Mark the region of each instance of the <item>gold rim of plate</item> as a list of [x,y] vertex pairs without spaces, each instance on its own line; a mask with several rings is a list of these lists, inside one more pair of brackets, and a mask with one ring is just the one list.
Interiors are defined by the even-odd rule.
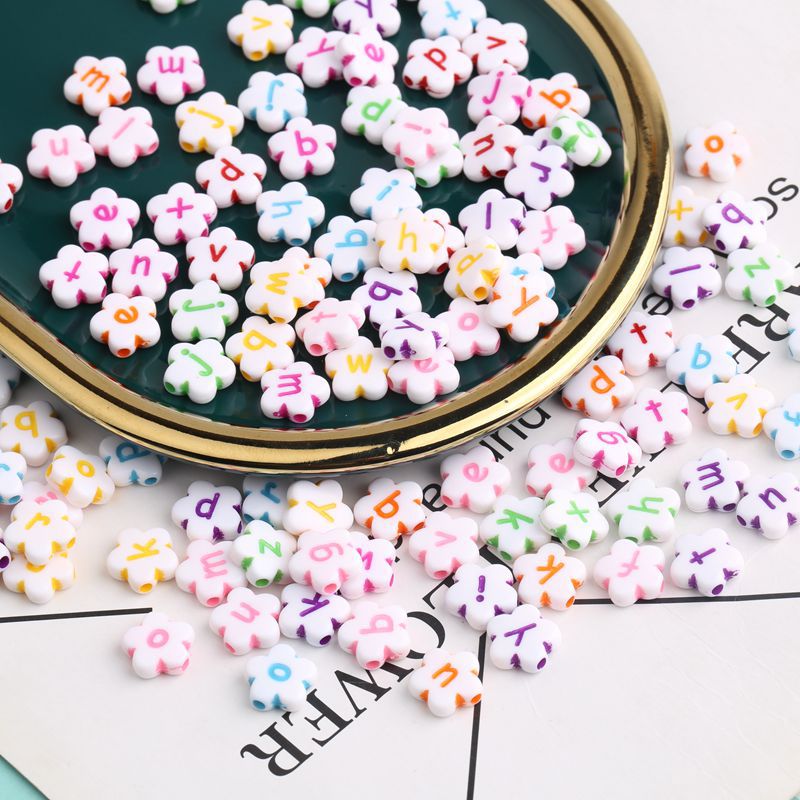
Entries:
[[556,13],[578,34],[593,55],[608,81],[621,121],[626,180],[621,211],[607,255],[578,303],[547,340],[538,342],[521,359],[481,385],[447,402],[403,417],[339,429],[282,430],[231,425],[180,412],[141,397],[92,367],[7,299],[0,296],[0,347],[38,381],[79,411],[111,431],[168,456],[195,463],[242,472],[330,474],[371,469],[406,462],[443,452],[485,435],[514,420],[554,393],[598,351],[629,311],[645,283],[658,250],[667,215],[672,179],[672,160],[667,117],[660,91],[648,62],[629,30],[604,0],[546,0]]

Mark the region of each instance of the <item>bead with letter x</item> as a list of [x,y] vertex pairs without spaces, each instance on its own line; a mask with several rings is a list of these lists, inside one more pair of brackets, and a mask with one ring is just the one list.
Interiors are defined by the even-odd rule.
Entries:
[[184,211],[187,211],[193,209],[194,205],[184,204],[183,197],[182,199],[179,195],[176,200],[176,206],[166,209],[167,213],[174,213],[178,219],[182,219]]

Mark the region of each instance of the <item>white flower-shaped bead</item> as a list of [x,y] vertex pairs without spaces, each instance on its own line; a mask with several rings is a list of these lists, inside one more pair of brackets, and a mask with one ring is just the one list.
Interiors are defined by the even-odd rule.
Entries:
[[129,248],[117,250],[109,256],[109,270],[113,276],[111,286],[112,292],[130,297],[145,296],[157,302],[164,298],[167,292],[167,286],[178,277],[178,260],[170,253],[160,250],[157,242],[151,239],[140,239]]
[[161,480],[165,458],[139,445],[113,435],[100,440],[99,453],[106,463],[106,470],[117,487],[123,487],[131,485],[143,485],[150,486],[158,484]]
[[292,181],[298,181],[310,175],[322,176],[329,173],[334,167],[337,138],[335,129],[327,125],[318,125],[305,118],[295,118],[288,122],[285,129],[272,135],[268,143],[269,156],[276,162],[283,177]]
[[262,191],[262,183],[267,171],[266,163],[259,155],[244,153],[232,145],[217,149],[213,158],[205,161],[198,165],[195,174],[196,181],[213,200],[219,209],[228,208],[238,203],[247,205],[255,203]]
[[256,208],[259,216],[258,225],[258,233],[261,239],[270,242],[284,241],[293,246],[303,245],[311,238],[312,230],[322,224],[325,217],[325,205],[316,197],[309,195],[306,187],[297,181],[286,184],[280,189],[261,193],[256,202]]
[[708,177],[717,182],[726,182],[733,179],[739,166],[750,157],[750,147],[745,137],[740,134],[733,123],[726,121],[720,121],[708,127],[693,127],[686,133],[684,160],[686,172],[692,177]]
[[476,303],[466,297],[459,297],[452,300],[448,310],[435,318],[445,323],[450,331],[448,346],[457,361],[467,361],[476,355],[485,356],[496,354],[500,347],[500,336],[496,328],[489,320],[488,306]]
[[400,212],[396,218],[376,223],[375,238],[379,249],[378,258],[381,268],[392,273],[407,269],[416,274],[429,273],[442,262],[442,249],[444,245],[444,228],[434,220],[429,218],[418,209],[410,208]]
[[14,505],[21,501],[24,480],[28,466],[24,457],[19,452],[6,452],[0,451],[0,505]]
[[571,194],[574,188],[574,178],[567,167],[567,154],[561,146],[549,145],[540,150],[533,146],[527,144],[518,148],[514,155],[514,166],[505,177],[504,182],[505,190],[509,195],[522,199],[529,208],[536,210],[547,210],[557,198],[562,198]]
[[417,109],[410,106],[400,112],[383,137],[383,145],[385,150],[402,161],[403,166],[410,168],[424,165],[443,153],[451,144],[451,138],[448,133],[449,129],[449,121],[445,112],[438,108]]
[[746,463],[730,458],[724,450],[716,448],[707,451],[698,459],[686,463],[681,469],[679,477],[685,493],[686,507],[695,512],[714,510],[733,512],[740,498],[745,480],[750,476],[750,470]]
[[129,629],[125,633],[121,646],[131,660],[134,672],[140,677],[146,679],[154,678],[161,674],[180,675],[189,667],[190,649],[194,639],[194,629],[187,623],[170,620],[164,613],[152,612],[145,616],[140,624]]
[[503,565],[495,564],[483,567],[472,563],[459,567],[454,576],[455,583],[446,590],[444,605],[446,610],[450,613],[464,618],[468,625],[478,631],[484,631],[495,616],[512,612],[518,603],[517,593],[513,586],[514,578]]
[[60,248],[56,257],[44,263],[39,270],[39,281],[51,294],[54,302],[59,308],[72,309],[83,303],[93,304],[98,303],[105,297],[107,290],[106,279],[109,272],[109,262],[105,255],[98,253],[87,253],[76,245],[66,245]]
[[353,617],[347,621],[339,628],[337,638],[341,649],[352,654],[363,669],[372,670],[380,668],[388,661],[397,661],[406,657],[411,650],[411,639],[407,626],[407,615],[405,610],[398,605],[381,606],[373,602],[363,601],[356,606]]
[[613,477],[621,477],[638,465],[642,456],[642,448],[625,431],[619,424],[609,421],[603,422],[591,419],[581,419],[576,426],[574,434],[574,456],[581,463],[594,468],[601,474]]
[[260,711],[273,709],[292,712],[303,708],[308,693],[316,681],[317,668],[310,660],[299,657],[291,646],[282,643],[274,646],[266,656],[256,656],[247,662],[247,674],[250,687],[250,703],[253,708]]
[[395,547],[391,542],[384,539],[373,539],[360,532],[351,533],[351,541],[362,559],[363,569],[362,575],[357,575],[343,583],[340,590],[341,595],[349,600],[355,600],[369,593],[384,593],[390,590],[394,582]]
[[628,405],[633,399],[635,392],[634,384],[627,376],[621,360],[615,356],[609,355],[598,358],[588,364],[566,383],[562,391],[562,401],[568,409],[577,410],[594,419],[602,421],[607,420],[618,407]]
[[69,445],[59,447],[46,471],[46,478],[49,485],[61,492],[69,503],[79,508],[85,508],[90,505],[101,505],[109,502],[114,494],[115,486],[105,469],[105,462],[97,456],[88,455]]
[[381,145],[384,134],[399,114],[408,105],[402,100],[400,88],[390,82],[373,86],[358,86],[351,89],[347,97],[347,106],[342,116],[341,124],[344,130],[351,135],[363,136],[372,144]]
[[423,200],[416,190],[416,182],[414,177],[407,169],[397,169],[389,171],[378,168],[371,168],[363,173],[359,188],[353,192],[350,199],[353,210],[361,216],[377,222],[395,218],[403,210],[409,208],[422,208]]
[[175,575],[176,584],[182,591],[193,594],[202,605],[213,608],[223,602],[232,590],[246,585],[247,581],[244,572],[238,564],[234,563],[231,551],[232,543],[227,541],[215,543],[203,540],[191,541],[186,552],[186,559],[178,565]]
[[397,483],[389,478],[379,478],[369,484],[368,493],[357,501],[353,509],[355,521],[369,531],[374,538],[395,542],[401,535],[410,534],[422,527],[425,521],[426,514],[422,504],[422,490],[418,483],[407,481]]
[[706,198],[695,194],[693,190],[683,185],[676,185],[672,192],[662,246],[669,247],[677,246],[696,247],[706,244],[709,235],[704,226],[702,220],[703,211],[712,201]]
[[330,399],[330,386],[325,379],[315,373],[314,368],[306,362],[297,362],[289,367],[269,371],[260,379],[263,392],[260,403],[262,412],[265,416],[278,419],[288,419],[295,423],[305,423],[312,419],[316,409]]
[[67,442],[67,431],[50,404],[44,401],[35,401],[27,406],[17,405],[8,406],[0,412],[0,450],[20,453],[30,467],[43,466],[49,459],[52,453]]
[[159,137],[153,126],[151,113],[146,109],[141,107],[120,108],[113,107],[103,111],[99,116],[98,124],[90,133],[88,141],[96,154],[107,157],[115,167],[124,168],[131,166],[141,157],[150,155],[156,151],[159,145]]
[[468,83],[467,92],[469,97],[468,114],[471,120],[476,124],[486,117],[494,117],[511,126],[519,120],[522,108],[530,94],[530,81],[517,73],[514,68],[507,65],[475,77]]
[[518,498],[505,493],[495,502],[495,511],[481,521],[479,531],[481,540],[488,545],[505,561],[510,563],[527,553],[531,553],[551,541],[551,534],[544,530],[539,523],[539,517],[545,502],[539,497]]
[[207,339],[194,344],[188,343],[180,343],[173,346],[168,353],[168,367],[164,374],[163,382],[165,388],[169,393],[180,396],[188,396],[191,401],[198,404],[210,403],[215,398],[218,391],[232,385],[236,374],[236,365],[225,356],[221,343],[215,340]]
[[186,256],[189,263],[188,278],[194,284],[207,280],[214,280],[225,291],[234,290],[241,285],[244,273],[255,263],[255,250],[249,243],[238,239],[232,229],[225,227],[214,228],[208,236],[201,235],[188,241],[186,245]]
[[549,543],[542,546],[536,554],[526,554],[515,560],[513,567],[514,576],[518,582],[518,594],[521,602],[539,607],[547,607],[564,612],[574,604],[577,590],[581,588],[586,578],[586,568],[583,561],[567,556],[563,547],[555,543]]
[[[458,132],[453,128],[448,128],[445,133],[447,145],[444,149],[430,160],[422,164],[418,164],[410,169],[418,185],[425,188],[432,188],[439,185],[445,179],[456,177],[463,172],[464,162],[464,156],[460,148]],[[396,157],[395,162],[397,167],[402,168],[406,165],[401,157]]]
[[590,120],[577,117],[570,113],[561,112],[556,118],[548,133],[549,140],[563,148],[570,161],[575,165],[599,167],[607,163],[611,155],[611,149],[598,127]]
[[289,582],[288,567],[289,561],[297,546],[295,537],[282,530],[278,530],[264,520],[252,520],[248,524],[243,533],[234,540],[231,550],[231,559],[244,569],[248,582],[259,588]]
[[223,340],[227,327],[234,323],[238,317],[239,311],[238,303],[232,296],[222,293],[219,284],[212,280],[205,280],[197,283],[193,288],[176,291],[169,297],[169,309],[172,315],[171,327],[173,335],[179,341],[195,342],[204,339]]
[[[362,220],[356,221],[347,216],[337,216],[330,220],[326,232],[316,240],[314,247],[314,256],[326,259],[331,265],[333,276],[339,281],[350,281],[355,279],[360,273],[376,269],[379,264],[376,236],[376,223],[370,220]],[[380,274],[384,274],[384,270],[379,270]]]
[[453,352],[446,347],[441,347],[432,358],[417,360],[405,360],[394,363],[388,372],[389,388],[394,392],[406,395],[413,404],[422,405],[432,402],[437,397],[449,394],[458,388],[460,381],[460,374],[455,366]]
[[520,669],[529,673],[535,673],[544,669],[553,650],[561,645],[561,634],[557,624],[543,618],[537,607],[532,605],[521,605],[508,614],[500,615],[489,623],[487,630],[490,642],[489,649],[489,657],[493,664],[500,669]]
[[303,639],[311,646],[322,647],[331,643],[336,632],[344,622],[350,618],[352,614],[349,602],[337,594],[325,596],[317,592],[311,587],[293,583],[284,588],[281,595],[282,609],[279,616],[279,622],[281,633],[288,638]]
[[0,410],[6,407],[12,398],[13,393],[19,383],[21,375],[21,370],[11,359],[0,353]]
[[421,563],[429,577],[441,580],[458,570],[463,564],[474,564],[479,560],[478,537],[478,527],[474,520],[464,517],[453,517],[445,512],[436,512],[428,516],[424,525],[409,538],[409,555],[415,560]]
[[104,298],[101,310],[94,314],[90,321],[90,333],[94,339],[107,345],[112,354],[120,358],[129,357],[139,349],[145,349],[156,345],[161,337],[160,326],[156,318],[156,304],[151,298],[143,296],[130,298],[123,294],[111,293]]
[[781,255],[780,251],[774,244],[763,243],[755,246],[752,250],[747,248],[736,250],[728,255],[727,260],[729,271],[725,281],[725,290],[730,297],[737,300],[747,300],[761,307],[767,307],[773,304],[787,287],[795,285],[795,267]]
[[671,391],[663,393],[655,389],[645,388],[637,394],[635,403],[623,412],[620,423],[626,431],[638,444],[644,453],[657,453],[668,446],[684,443],[690,439],[693,428],[689,415],[689,401],[685,394],[679,391]]
[[66,187],[75,183],[79,174],[89,171],[95,166],[96,161],[94,148],[86,141],[86,136],[81,128],[75,125],[69,125],[56,129],[40,129],[33,135],[31,148],[26,160],[28,170],[34,177],[48,179],[56,186]]
[[554,488],[548,495],[538,520],[542,527],[571,550],[580,550],[595,542],[601,541],[608,535],[609,523],[602,513],[594,496],[584,492],[571,492]]
[[594,566],[593,575],[595,582],[607,591],[613,604],[622,607],[631,606],[641,599],[650,600],[657,598],[663,593],[664,585],[663,569],[665,560],[663,551],[659,548],[651,545],[640,546],[632,541],[624,539],[614,543],[609,554],[600,559]]
[[334,27],[346,33],[357,33],[371,31],[377,32],[382,37],[388,38],[395,35],[399,31],[401,22],[400,16],[395,0],[368,0],[364,2],[357,0],[341,0],[333,10],[332,19]]
[[421,0],[418,4],[418,10],[421,17],[421,25],[426,37],[433,38],[440,36],[452,36],[461,41],[474,32],[476,24],[487,17],[487,11],[484,3],[479,0]]
[[[396,47],[386,40],[374,29],[368,28],[357,32],[353,32],[341,37],[337,43],[336,54],[341,61],[343,78],[349,86],[356,88],[364,87],[373,88],[384,86],[394,86],[395,74],[395,66],[399,60],[399,53]],[[403,108],[407,107],[403,102]]]
[[455,87],[465,82],[472,75],[473,65],[471,59],[461,49],[461,42],[453,36],[444,36],[434,39],[418,39],[411,42],[407,54],[407,61],[402,73],[403,81],[408,87],[424,91],[433,98],[441,99],[451,95]]
[[410,676],[408,684],[411,694],[426,703],[430,712],[439,717],[451,716],[458,708],[475,706],[481,699],[482,685],[479,675],[479,663],[477,657],[471,652],[451,653],[438,648],[426,653],[421,660],[420,665]]
[[153,224],[155,237],[161,244],[172,245],[202,236],[207,236],[210,224],[217,217],[217,206],[208,195],[196,192],[189,183],[177,183],[172,185],[166,194],[157,195],[149,200],[146,207],[146,213]]
[[704,337],[691,333],[680,340],[675,353],[668,358],[666,365],[667,376],[671,381],[685,386],[690,395],[698,398],[703,396],[707,389],[715,383],[729,381],[737,374],[738,367],[734,357],[734,348],[730,340],[721,335]]
[[110,552],[106,563],[109,574],[115,579],[127,582],[131,589],[140,594],[148,594],[160,582],[172,580],[179,563],[179,558],[173,549],[171,537],[166,530],[159,528],[144,530],[131,528],[122,531],[117,538],[117,546]]
[[529,60],[529,52],[527,46],[528,33],[524,26],[514,22],[505,24],[490,18],[479,21],[474,32],[463,40],[462,49],[474,62],[479,73],[486,74],[500,68],[506,64],[521,72],[527,67]]
[[283,323],[271,323],[261,317],[252,316],[244,321],[241,332],[230,337],[225,346],[226,355],[233,360],[246,380],[257,383],[269,371],[287,367],[294,363],[295,359],[292,347],[295,342],[295,332],[291,325]]
[[700,247],[689,250],[682,247],[671,247],[662,252],[663,263],[651,274],[651,282],[656,293],[672,300],[676,307],[683,310],[691,309],[699,302],[719,294],[722,287],[722,281],[715,257],[712,251],[704,247]]
[[441,498],[445,505],[452,508],[466,508],[476,513],[484,514],[494,509],[497,498],[501,496],[510,483],[511,475],[507,467],[496,460],[494,454],[487,448],[478,446],[464,454],[458,453],[443,459],[440,468],[442,481]]
[[29,601],[38,604],[43,604],[52,600],[57,592],[71,588],[75,579],[75,569],[67,553],[61,553],[50,559],[46,564],[37,566],[29,563],[23,555],[15,555],[2,573],[3,582],[8,590],[25,595]]
[[12,164],[0,162],[0,214],[6,213],[12,209],[14,196],[21,187],[23,182],[23,176],[21,170]]
[[337,53],[337,45],[344,34],[337,31],[327,31],[317,27],[310,27],[302,31],[298,40],[288,50],[285,57],[287,67],[299,75],[307,86],[314,88],[320,88],[335,80],[341,80],[343,71],[342,59]]
[[139,220],[139,207],[134,201],[119,197],[112,189],[100,188],[93,193],[90,200],[79,202],[72,207],[70,214],[71,225],[78,231],[81,245],[87,251],[109,248],[122,248],[130,244],[132,237],[132,228]]
[[541,328],[553,322],[558,317],[558,306],[551,297],[554,292],[554,282],[551,275],[543,271],[534,271],[518,276],[511,274],[501,274],[492,289],[492,295],[488,306],[487,319],[494,326],[505,329],[513,340],[519,342],[531,342],[539,335]]
[[73,74],[69,76],[64,85],[64,95],[69,102],[81,106],[86,113],[95,117],[108,107],[125,104],[130,99],[131,87],[126,75],[126,64],[118,57],[97,58],[92,56],[83,56],[76,61],[73,68]]
[[[773,440],[778,455],[785,460],[795,460],[800,458],[800,394],[791,395],[779,406],[769,411],[763,418],[763,429],[766,435]],[[0,440],[3,434],[0,430]]]
[[294,41],[293,28],[294,19],[292,11],[285,6],[276,4],[271,5],[261,0],[248,0],[242,7],[242,11],[227,22],[227,35],[231,42],[240,46],[246,58],[252,61],[261,61],[271,54],[284,54]]
[[452,297],[464,296],[477,302],[482,302],[491,296],[492,289],[505,266],[505,260],[497,243],[487,236],[480,236],[472,240],[467,246],[454,252],[450,259],[447,273],[444,282],[445,291]]
[[215,608],[209,618],[209,624],[212,631],[222,638],[225,648],[235,655],[244,655],[255,649],[269,649],[278,643],[280,635],[277,619],[281,606],[278,598],[269,594],[256,594],[246,587],[238,587],[229,593],[225,602]]
[[633,310],[607,342],[607,350],[621,360],[626,373],[632,376],[640,376],[646,374],[651,368],[664,366],[668,358],[676,349],[671,318],[666,315],[653,315]]
[[729,581],[736,577],[744,567],[744,560],[740,552],[731,545],[727,534],[723,529],[715,528],[699,533],[690,533],[680,536],[676,543],[675,558],[670,565],[670,578],[679,587],[693,589],[706,596],[713,597],[720,595],[725,589]]
[[406,316],[385,322],[380,329],[381,347],[385,356],[391,360],[423,360],[433,357],[439,349],[445,345],[449,336],[449,331],[444,322],[431,318],[426,312],[415,312]]
[[13,520],[6,528],[4,534],[4,546],[12,553],[23,555],[29,564],[38,567],[45,565],[55,556],[61,553],[67,553],[74,546],[76,538],[76,528],[67,520],[65,510],[54,506],[59,514],[52,513],[49,508],[44,508],[34,503],[19,504],[25,506],[16,513]]
[[651,541],[662,542],[670,539],[675,529],[675,518],[680,507],[680,499],[678,493],[668,487],[658,487],[650,478],[639,478],[635,479],[609,499],[605,509],[608,516],[618,527],[618,534],[620,538],[631,540],[639,544]]
[[704,399],[708,408],[706,419],[711,430],[718,435],[737,434],[744,438],[754,438],[760,434],[766,413],[776,405],[775,397],[768,389],[758,386],[754,377],[747,374],[738,374],[727,382],[714,384],[705,391]]
[[348,581],[356,579],[363,575],[364,567],[361,557],[355,548],[351,534],[347,529],[339,528],[320,531],[309,530],[302,534],[298,542],[298,550],[292,555],[289,565],[289,572],[295,582],[314,587],[315,591],[325,595],[335,594]]
[[781,539],[788,533],[789,529],[800,521],[800,481],[795,474],[784,472],[767,477],[753,476],[744,481],[743,494],[736,507],[736,517],[739,525],[757,530],[767,539]]
[[176,109],[175,118],[179,131],[179,144],[184,151],[192,153],[205,152],[213,155],[220,149],[231,146],[234,137],[240,133],[244,124],[243,112],[236,106],[227,103],[223,95],[217,92],[206,92],[196,99],[181,103]]
[[337,528],[342,529],[349,529],[354,521],[351,509],[343,501],[343,493],[341,485],[333,480],[323,480],[318,483],[302,480],[291,484],[287,492],[288,509],[283,516],[283,523],[287,531],[296,536],[309,531],[321,532]]
[[11,563],[11,555],[8,549],[4,544],[0,544],[0,572],[4,571]]
[[563,268],[571,256],[584,250],[586,245],[585,231],[574,219],[572,211],[567,206],[554,206],[544,211],[528,211],[523,221],[517,244],[519,254],[532,253],[540,257],[545,268],[553,270]]
[[725,254],[743,248],[752,248],[766,241],[766,225],[767,211],[760,202],[747,200],[737,192],[728,191],[721,194],[715,203],[710,204],[703,210],[702,221],[710,236],[709,247],[713,241],[715,248]]
[[249,475],[243,481],[243,494],[242,515],[245,523],[248,524],[256,519],[266,522],[274,527],[280,526],[287,506],[286,491],[286,485],[284,481],[259,475]]
[[186,495],[173,504],[171,514],[173,522],[185,531],[190,541],[201,540],[212,542],[235,539],[242,530],[241,507],[241,494],[236,488],[228,486],[217,486],[206,481],[195,481],[189,485]]
[[343,350],[354,344],[359,337],[358,333],[366,318],[363,308],[353,300],[340,300],[328,296],[320,302],[311,310],[298,319],[295,326],[298,338],[303,342],[308,352],[314,356],[323,356],[336,350]]
[[[482,119],[478,124],[476,129],[460,139],[460,148],[464,155],[464,174],[472,182],[483,182],[493,178],[504,178],[514,166],[515,153],[524,143],[524,134],[512,124],[506,124],[499,117],[489,116]],[[482,77],[474,80],[482,80]]]
[[373,401],[382,399],[388,391],[388,372],[393,362],[384,356],[380,348],[374,346],[371,341],[365,337],[358,337],[352,345],[328,353],[325,358],[325,372],[331,380],[334,395],[339,399],[347,402],[362,398]]
[[291,119],[305,117],[308,111],[303,82],[299,77],[290,73],[275,74],[265,71],[254,73],[249,80],[248,87],[239,96],[237,103],[239,108],[247,119],[255,121],[260,129],[268,133],[274,133],[283,129]]
[[28,481],[24,483],[21,501],[11,509],[11,522],[20,519],[29,519],[31,515],[35,514],[37,509],[46,515],[66,518],[76,529],[83,522],[83,510],[69,504],[61,493],[44,484],[34,481]]
[[170,105],[174,105],[184,100],[186,95],[201,91],[206,85],[205,75],[197,51],[192,47],[184,45],[172,48],[164,46],[151,47],[146,53],[145,62],[137,73],[137,82],[140,89],[147,94],[156,95],[160,102]]
[[553,75],[550,79],[538,78],[530,82],[530,92],[522,110],[522,120],[527,127],[535,129],[551,127],[560,115],[567,112],[580,117],[585,117],[589,112],[591,106],[589,95],[578,86],[577,79],[570,73],[563,72]]
[[491,189],[480,195],[476,203],[466,207],[460,212],[458,220],[468,243],[482,236],[487,236],[497,243],[501,250],[509,250],[516,246],[526,214],[525,205],[519,200],[507,197],[498,189]]
[[351,299],[361,305],[373,327],[378,328],[387,323],[421,311],[421,301],[418,294],[418,283],[414,274],[407,271],[390,273],[380,268],[375,268],[367,271],[364,276],[364,283],[353,292]]
[[552,445],[548,444],[535,445],[530,451],[528,457],[529,469],[526,478],[526,485],[529,492],[542,499],[553,489],[561,489],[574,492],[582,491],[595,480],[597,473],[592,466],[581,463],[574,458],[574,439],[565,437]]

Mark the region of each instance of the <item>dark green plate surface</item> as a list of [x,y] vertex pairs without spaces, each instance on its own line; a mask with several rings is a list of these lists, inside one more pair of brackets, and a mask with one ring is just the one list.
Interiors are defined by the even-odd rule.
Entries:
[[[159,344],[128,359],[117,359],[89,336],[89,319],[98,307],[85,305],[76,310],[58,310],[38,281],[38,268],[65,244],[78,242],[68,218],[70,206],[103,185],[139,202],[143,216],[134,238],[152,237],[152,228],[143,211],[148,199],[178,181],[194,182],[195,167],[209,155],[181,152],[173,109],[140,92],[134,78],[149,46],[190,44],[198,50],[209,90],[219,91],[233,104],[255,71],[285,72],[284,58],[275,55],[259,63],[248,62],[226,36],[226,22],[242,5],[232,0],[202,0],[168,15],[158,15],[142,0],[77,1],[53,6],[49,14],[37,3],[5,3],[0,64],[4,78],[0,92],[0,158],[22,167],[26,180],[11,213],[0,216],[0,291],[91,364],[134,392],[176,409],[242,425],[282,428],[287,423],[265,419],[259,409],[259,385],[246,383],[240,376],[209,405],[199,406],[166,393],[161,382],[172,343],[166,298],[158,305],[163,337]],[[621,207],[624,175],[617,114],[599,66],[574,32],[541,0],[490,0],[490,14],[503,21],[519,21],[528,28],[531,59],[526,75],[535,78],[569,70],[593,97],[590,118],[604,130],[613,147],[613,158],[603,168],[577,170],[575,192],[565,200],[588,235],[589,247],[555,274],[558,307],[562,316],[575,304],[595,271],[610,240]],[[88,134],[97,122],[64,98],[62,88],[75,60],[82,55],[119,56],[126,62],[133,92],[130,104],[149,108],[162,143],[156,153],[127,169],[117,169],[100,156],[96,168],[65,190],[29,176],[24,168],[32,134],[40,128],[77,124]],[[393,158],[379,148],[343,132],[339,124],[349,88],[341,81],[321,89],[306,89],[311,120],[336,126],[339,137],[334,172],[306,180],[309,190],[325,202],[328,217],[353,213],[348,198],[367,167],[394,168]],[[384,401],[343,403],[333,398],[313,417],[314,428],[338,428],[406,415],[419,409],[403,397],[392,393]],[[421,191],[426,207],[443,207],[456,219],[460,210],[498,182],[474,184],[461,177]],[[504,337],[499,354],[458,364],[464,392],[488,380],[529,349]],[[229,226],[256,247],[257,260],[277,260],[286,246],[263,243],[257,236],[254,205],[222,210],[213,226]],[[404,99],[415,106],[439,105],[446,110],[452,124],[462,135],[474,127],[466,115],[466,86],[442,103],[403,86]],[[403,57],[410,41],[422,36],[416,4],[400,1],[403,26],[393,41]],[[424,310],[439,314],[449,303],[440,278],[424,276],[419,283]],[[243,151],[265,155],[268,136],[249,120],[233,143]],[[331,28],[330,16],[315,21],[295,12],[295,35],[310,25]],[[171,248],[183,267],[171,290],[187,287],[183,248]],[[271,161],[264,189],[278,188],[285,182]],[[359,282],[344,284],[335,281],[327,292],[344,299]],[[297,359],[310,360],[321,373],[323,360],[311,359],[298,342]],[[234,294],[241,302],[249,280]],[[250,313],[241,303],[240,323]]]

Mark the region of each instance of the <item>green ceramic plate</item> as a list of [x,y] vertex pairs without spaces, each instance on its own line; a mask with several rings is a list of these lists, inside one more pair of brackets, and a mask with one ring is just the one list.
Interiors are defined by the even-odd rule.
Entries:
[[[173,110],[136,88],[135,75],[149,46],[190,44],[198,50],[210,90],[220,91],[233,103],[256,70],[286,71],[281,55],[253,64],[226,38],[226,21],[239,10],[239,2],[202,0],[168,15],[158,15],[142,0],[117,0],[113,4],[76,0],[63,7],[59,23],[42,24],[40,7],[31,3],[14,3],[4,10],[5,30],[38,31],[35,52],[26,37],[9,38],[0,55],[4,74],[13,76],[0,91],[0,157],[23,168],[33,131],[75,123],[89,133],[96,121],[64,99],[62,85],[80,55],[119,56],[126,62],[134,93],[129,104],[146,106],[162,142],[157,152],[123,171],[99,156],[97,166],[66,190],[28,176],[11,213],[0,217],[0,292],[15,308],[4,304],[0,344],[39,378],[100,422],[174,455],[236,468],[296,469],[315,459],[314,469],[346,469],[415,456],[455,442],[454,435],[430,436],[432,431],[457,422],[464,439],[503,423],[510,416],[506,401],[528,386],[526,399],[513,401],[513,413],[520,414],[569,376],[582,360],[574,357],[554,376],[551,369],[580,343],[584,352],[588,332],[557,323],[557,335],[535,348],[505,340],[499,354],[459,364],[462,382],[459,392],[426,410],[393,393],[381,402],[332,400],[316,412],[311,430],[284,432],[286,422],[265,419],[259,408],[259,387],[240,378],[205,407],[166,393],[161,382],[172,343],[166,299],[158,304],[163,336],[159,345],[119,360],[89,336],[89,321],[97,306],[58,310],[38,281],[38,268],[64,244],[78,242],[68,219],[70,206],[105,185],[145,206],[149,198],[179,181],[194,182],[195,167],[208,156],[181,152]],[[643,275],[654,229],[659,229],[665,186],[669,183],[668,156],[657,90],[648,84],[649,74],[639,75],[643,87],[654,92],[641,123],[655,128],[656,155],[644,167],[655,177],[637,212],[639,246],[612,259],[606,257],[619,232],[620,218],[635,198],[628,183],[640,143],[628,140],[621,105],[636,118],[630,92],[610,70],[608,24],[619,24],[602,3],[549,3],[542,0],[493,0],[490,13],[501,20],[522,22],[529,30],[530,77],[571,71],[592,96],[591,118],[606,133],[614,153],[604,168],[578,170],[575,191],[566,201],[585,230],[589,246],[554,275],[561,320],[584,302],[587,286],[607,269],[610,296],[597,306],[591,334],[596,349],[612,329],[604,318],[619,297],[629,304]],[[324,200],[328,217],[352,213],[348,198],[367,167],[394,168],[393,157],[363,139],[344,134],[339,123],[349,87],[340,82],[321,89],[306,89],[311,120],[336,126],[340,134],[333,173],[306,180],[310,192]],[[421,191],[426,207],[444,207],[454,218],[483,191],[501,182],[474,184],[461,177]],[[221,211],[214,226],[229,226],[256,247],[257,260],[276,260],[286,247],[264,243],[257,237],[255,206],[240,206]],[[461,135],[474,128],[466,115],[466,88],[462,86],[447,101],[432,101],[426,94],[403,88],[404,99],[412,105],[441,105]],[[415,3],[399,2],[404,25],[393,41],[403,55],[411,41],[422,36]],[[439,277],[419,280],[424,310],[437,314],[449,305]],[[234,143],[243,151],[266,155],[267,135],[249,120]],[[295,34],[311,25],[332,28],[330,17],[315,21],[295,12]],[[171,248],[183,267],[171,290],[188,286],[183,247]],[[334,282],[327,292],[343,299],[359,284]],[[502,387],[502,377],[523,364],[524,382]],[[264,188],[278,188],[285,182],[272,162]],[[198,429],[209,447],[173,438],[182,429],[190,437]],[[135,237],[153,236],[143,212]],[[322,359],[310,359],[299,342],[296,355],[322,370]],[[410,444],[424,429],[427,443]],[[234,295],[242,301],[248,281]],[[612,310],[618,321],[624,302]],[[239,322],[249,314],[243,303]],[[625,54],[615,69],[625,69]],[[323,452],[335,445],[339,454]]]

